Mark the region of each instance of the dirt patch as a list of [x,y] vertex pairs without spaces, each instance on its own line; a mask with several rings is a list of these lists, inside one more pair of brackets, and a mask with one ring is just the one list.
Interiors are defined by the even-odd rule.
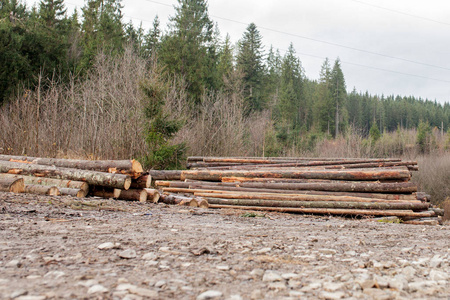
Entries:
[[251,214],[247,211],[194,209],[181,207],[108,200],[82,199],[0,193],[0,297],[20,299],[151,299],[336,299],[343,298],[366,299],[418,299],[447,299],[450,294],[450,226],[426,226],[380,223],[365,220],[269,213],[260,218],[260,213]]

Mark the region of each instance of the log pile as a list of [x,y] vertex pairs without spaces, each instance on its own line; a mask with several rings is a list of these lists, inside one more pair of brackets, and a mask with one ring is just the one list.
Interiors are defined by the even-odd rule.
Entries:
[[187,164],[189,171],[149,171],[156,186],[162,193],[161,197],[170,199],[166,203],[190,205],[188,199],[206,200],[211,208],[232,208],[244,210],[254,210],[312,214],[324,214],[354,216],[370,216],[387,217],[394,216],[409,221],[437,216],[430,203],[430,196],[417,190],[417,186],[410,181],[413,171],[418,170],[417,162],[398,159],[387,159],[281,158],[233,157],[189,157]]
[[0,155],[0,190],[9,192],[54,195],[67,195],[80,198],[89,196],[146,202],[149,198],[152,202],[159,199],[159,192],[155,190],[148,190],[151,186],[151,177],[144,173],[141,164],[135,160],[80,160],[66,159],[44,158],[21,156]]

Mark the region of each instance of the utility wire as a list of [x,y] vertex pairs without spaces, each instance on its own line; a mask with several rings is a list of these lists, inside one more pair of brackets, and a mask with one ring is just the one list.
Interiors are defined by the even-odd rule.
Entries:
[[[446,70],[450,71],[450,68],[435,65],[417,61],[403,58],[376,52],[336,43],[296,34],[283,31],[261,26],[258,26],[258,28],[268,31],[276,33],[308,40],[315,42],[334,46],[355,51],[392,59],[425,66],[440,69]],[[218,16],[212,14],[211,17],[243,25],[249,25],[248,23],[231,19]],[[169,7],[173,7],[173,5],[168,4],[157,1],[149,0],[145,0],[145,1],[165,6]]]
[[450,26],[450,23],[448,23],[441,21],[435,20],[430,18],[424,17],[417,15],[411,14],[401,11],[388,8],[380,6],[373,4],[368,3],[363,1],[355,0],[349,0],[360,4],[361,4],[379,9],[384,10],[395,13],[411,17],[419,19],[426,21],[435,23],[443,25]]

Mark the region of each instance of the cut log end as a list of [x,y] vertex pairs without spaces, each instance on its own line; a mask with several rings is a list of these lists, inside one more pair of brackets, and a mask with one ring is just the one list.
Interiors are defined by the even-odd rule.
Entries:
[[140,164],[137,160],[133,160],[131,161],[132,165],[132,172],[135,174],[142,174],[144,171],[142,166],[141,163]]
[[147,194],[147,198],[153,202],[154,203],[158,203],[160,199],[160,194],[158,190],[154,189],[151,189],[147,188],[143,190],[145,190]]
[[124,185],[123,189],[124,187],[124,190],[127,190],[131,187],[132,181],[131,177],[129,177],[125,179]]
[[23,178],[0,178],[0,191],[18,193],[23,193],[25,189],[24,181]]

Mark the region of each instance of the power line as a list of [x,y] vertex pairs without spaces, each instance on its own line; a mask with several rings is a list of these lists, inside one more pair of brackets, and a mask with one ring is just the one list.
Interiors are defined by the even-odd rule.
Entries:
[[[403,58],[380,53],[367,50],[345,45],[327,41],[301,35],[287,32],[266,27],[258,26],[258,28],[268,31],[289,36],[295,37],[320,43],[334,46],[342,48],[360,52],[379,56],[392,59],[425,66],[440,69],[446,70],[450,71],[450,68],[435,65],[417,61]],[[243,25],[249,25],[248,23],[231,19],[218,16],[214,15],[211,15],[212,17],[223,20]],[[172,5],[152,0],[145,0],[145,1],[165,6],[172,7]]]
[[448,23],[421,16],[407,13],[402,11],[392,9],[384,7],[358,0],[349,0],[360,4],[361,4],[379,9],[384,10],[395,13],[411,17],[419,19],[426,21],[435,23],[443,25],[450,26],[450,23]]

